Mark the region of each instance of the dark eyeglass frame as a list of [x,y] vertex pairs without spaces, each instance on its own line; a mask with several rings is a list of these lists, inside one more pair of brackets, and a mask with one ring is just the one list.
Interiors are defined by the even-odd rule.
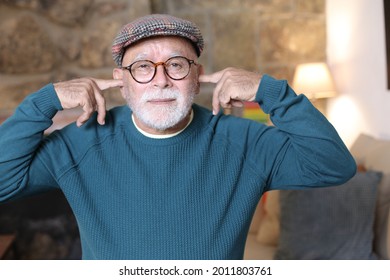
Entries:
[[[186,78],[189,74],[191,69],[191,64],[198,65],[195,61],[182,56],[175,56],[168,59],[164,62],[155,62],[148,60],[142,60],[136,61],[131,64],[127,66],[121,67],[121,69],[125,69],[128,70],[133,79],[137,82],[141,84],[145,84],[151,82],[154,78],[157,72],[157,68],[160,64],[161,65],[163,66],[164,72],[170,79],[175,80],[182,80]],[[166,68],[166,63],[173,59],[178,59],[176,58],[181,58],[185,59],[188,63],[188,65],[189,65],[187,74],[181,78],[177,78],[171,77]],[[143,81],[141,82],[137,80],[134,76],[132,72],[132,66],[137,63],[141,62],[142,61],[143,61],[151,63],[154,67],[154,72],[150,79],[147,81]]]

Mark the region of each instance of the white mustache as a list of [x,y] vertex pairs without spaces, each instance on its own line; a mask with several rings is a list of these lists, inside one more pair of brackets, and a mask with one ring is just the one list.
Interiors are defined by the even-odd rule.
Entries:
[[143,102],[147,102],[151,100],[160,99],[176,99],[180,96],[180,92],[178,90],[170,89],[162,89],[164,90],[148,91],[147,91],[142,95],[141,100]]

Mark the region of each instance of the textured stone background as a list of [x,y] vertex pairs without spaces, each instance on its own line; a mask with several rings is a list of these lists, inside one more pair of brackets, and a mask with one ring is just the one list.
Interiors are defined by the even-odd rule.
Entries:
[[[110,52],[111,43],[119,28],[136,17],[152,13],[168,13],[189,19],[197,23],[205,36],[206,50],[200,59],[208,73],[230,66],[239,67],[258,71],[291,81],[295,66],[300,62],[325,61],[325,0],[168,0],[164,1],[156,0],[31,0],[0,0],[0,120],[11,113],[27,94],[38,89],[47,83],[84,76],[111,78],[113,65]],[[123,103],[120,93],[116,90],[105,94],[110,107]],[[211,88],[204,86],[197,102],[209,107]]]

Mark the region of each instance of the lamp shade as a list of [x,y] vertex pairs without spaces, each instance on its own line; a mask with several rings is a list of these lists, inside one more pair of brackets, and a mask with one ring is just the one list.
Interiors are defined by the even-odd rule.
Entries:
[[310,99],[328,98],[336,95],[336,92],[332,76],[326,63],[321,62],[319,63],[307,63],[298,65],[296,68],[293,81],[293,88],[297,94],[302,93],[306,95]]

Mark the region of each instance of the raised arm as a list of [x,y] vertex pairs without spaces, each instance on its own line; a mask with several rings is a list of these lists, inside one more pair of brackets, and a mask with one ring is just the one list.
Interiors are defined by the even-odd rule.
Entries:
[[[15,113],[0,126],[0,201],[4,201],[14,197],[44,190],[51,187],[56,186],[55,178],[53,178],[50,171],[45,168],[44,164],[39,161],[36,156],[39,151],[44,131],[52,125],[52,119],[59,110],[75,108],[81,105],[83,112],[76,122],[78,126],[82,125],[91,115],[94,111],[98,111],[98,122],[104,125],[105,109],[105,103],[101,91],[108,88],[122,86],[122,81],[116,80],[102,80],[87,78],[83,78],[55,84],[49,84],[38,91],[30,95],[16,108]],[[59,153],[62,151],[54,151]]]
[[[257,102],[265,113],[269,114],[272,122],[275,127],[264,130],[253,129],[249,134],[247,160],[253,160],[255,167],[266,169],[268,189],[298,188],[324,186],[342,184],[353,176],[356,171],[356,165],[354,160],[333,126],[328,121],[310,102],[304,95],[297,95],[288,85],[286,81],[280,80],[239,69],[229,68],[210,75],[204,75],[200,77],[200,82],[210,82],[216,84],[213,97],[213,107],[214,115],[219,110],[219,106],[226,108],[233,106],[241,106],[241,101],[248,101]],[[260,153],[265,157],[259,157]]]

